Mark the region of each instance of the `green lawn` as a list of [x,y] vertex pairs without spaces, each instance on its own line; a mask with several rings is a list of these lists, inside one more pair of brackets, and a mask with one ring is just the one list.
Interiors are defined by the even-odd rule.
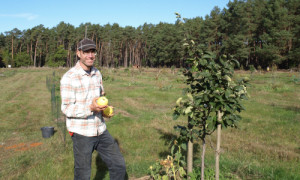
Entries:
[[[250,96],[249,100],[244,101],[245,111],[241,113],[243,118],[237,129],[223,129],[222,134],[220,169],[222,177],[229,179],[300,179],[300,93],[300,84],[294,78],[300,78],[300,73],[284,72],[272,72],[264,73],[236,72],[235,79],[246,76],[251,78],[251,85],[248,89]],[[51,117],[51,95],[46,86],[46,77],[52,76],[53,71],[59,78],[68,69],[33,68],[23,69],[0,69],[0,179],[73,179],[73,159],[71,138],[67,135],[64,143],[64,134],[66,134]],[[172,120],[172,110],[178,97],[182,96],[182,90],[185,86],[182,81],[182,76],[170,69],[152,69],[144,68],[140,70],[134,69],[105,69],[101,69],[104,79],[105,90],[110,104],[115,107],[115,116],[106,122],[110,132],[118,141],[126,161],[128,175],[130,179],[146,176],[149,168],[156,160],[165,158],[169,151],[167,142],[171,137],[177,135],[172,126],[185,122],[184,116],[176,121]],[[107,169],[95,152],[93,156],[91,179],[109,179]],[[215,134],[207,138],[206,163],[206,169],[214,169],[214,149],[216,141]],[[54,126],[57,132],[49,139],[42,138],[40,127],[44,126]],[[199,168],[201,148],[199,142],[196,146],[194,167]]]

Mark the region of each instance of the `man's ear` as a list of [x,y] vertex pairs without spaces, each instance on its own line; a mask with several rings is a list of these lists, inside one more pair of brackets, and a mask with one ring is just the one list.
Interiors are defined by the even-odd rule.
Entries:
[[79,58],[82,58],[80,56],[81,54],[79,50],[78,49],[76,53]]

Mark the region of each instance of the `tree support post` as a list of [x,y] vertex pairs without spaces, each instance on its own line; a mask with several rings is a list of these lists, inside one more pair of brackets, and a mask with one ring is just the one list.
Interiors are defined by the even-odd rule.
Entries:
[[187,157],[188,155],[187,160],[187,173],[191,173],[193,168],[193,144],[191,140],[189,140],[188,143],[188,152]]
[[[216,169],[215,176],[216,180],[219,180],[219,165],[220,153],[221,149],[220,151],[221,137],[221,124],[219,123],[217,126],[217,142],[216,157],[215,167]],[[218,122],[223,122],[222,121],[222,114],[219,110],[218,112]]]

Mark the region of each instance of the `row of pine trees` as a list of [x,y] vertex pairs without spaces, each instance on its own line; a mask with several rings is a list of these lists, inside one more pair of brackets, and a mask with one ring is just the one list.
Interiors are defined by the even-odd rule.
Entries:
[[154,67],[183,67],[185,58],[183,43],[184,34],[187,34],[195,43],[200,45],[205,49],[212,51],[218,54],[234,55],[236,59],[240,62],[242,68],[246,69],[252,66],[263,69],[272,66],[284,69],[298,67],[300,60],[300,0],[233,0],[228,3],[226,8],[222,10],[217,7],[211,10],[210,14],[203,17],[197,17],[190,19],[184,19],[184,23],[177,22],[174,14],[174,23],[144,24],[136,28],[131,26],[121,27],[116,23],[103,25],[98,24],[84,23],[77,27],[61,21],[56,27],[50,28],[45,28],[42,24],[32,28],[22,31],[16,28],[10,31],[0,34],[0,59],[3,66],[11,65],[12,67],[31,66],[40,67],[45,66],[56,67],[61,66],[70,67],[74,65],[77,61],[76,53],[77,43],[85,37],[92,39],[96,42],[97,50],[96,62],[97,66],[118,67],[143,66]]

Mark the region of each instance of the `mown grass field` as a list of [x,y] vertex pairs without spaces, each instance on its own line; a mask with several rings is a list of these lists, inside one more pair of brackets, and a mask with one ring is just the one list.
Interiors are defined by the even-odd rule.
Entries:
[[[241,113],[243,118],[237,129],[223,129],[222,134],[220,169],[222,177],[229,179],[300,179],[300,86],[299,82],[300,74],[295,72],[284,72],[252,73],[243,71],[235,73],[235,79],[246,76],[251,77],[251,85],[248,89],[250,96],[249,100],[244,101],[245,111]],[[64,133],[51,118],[51,95],[46,86],[46,77],[51,76],[54,71],[59,78],[68,69],[34,68],[22,69],[0,69],[0,179],[73,179],[73,159],[71,138],[67,135],[65,143],[63,137]],[[173,129],[174,125],[184,123],[185,118],[183,117],[176,121],[172,120],[172,110],[178,97],[182,96],[182,90],[185,86],[182,82],[182,77],[170,69],[149,69],[145,68],[140,70],[124,69],[101,69],[104,79],[105,90],[111,105],[115,106],[115,116],[106,122],[110,132],[119,143],[126,162],[129,179],[133,179],[147,175],[149,166],[153,164],[156,160],[165,158],[169,151],[167,141],[177,133]],[[93,157],[91,179],[109,179],[107,170],[95,151]],[[215,133],[207,139],[208,146],[206,152],[206,167],[209,171],[214,169]],[[42,138],[40,127],[53,125],[57,131],[54,136],[48,139]],[[194,167],[200,167],[200,142],[196,146]]]

